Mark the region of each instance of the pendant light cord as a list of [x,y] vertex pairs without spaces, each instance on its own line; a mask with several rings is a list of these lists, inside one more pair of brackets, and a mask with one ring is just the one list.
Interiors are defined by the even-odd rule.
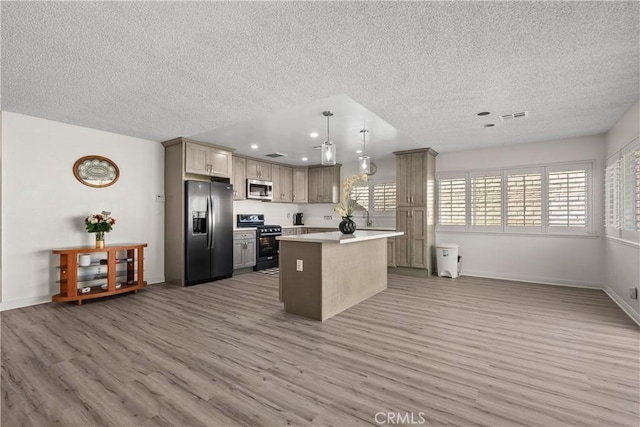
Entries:
[[366,135],[368,132],[368,130],[364,129],[363,129],[360,131],[363,135],[363,150],[362,154],[365,155],[366,155]]

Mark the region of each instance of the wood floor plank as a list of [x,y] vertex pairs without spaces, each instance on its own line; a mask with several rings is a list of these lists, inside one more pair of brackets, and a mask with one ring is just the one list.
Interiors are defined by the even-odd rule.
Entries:
[[[377,426],[389,416],[412,416],[430,426],[640,426],[640,330],[602,291],[477,278],[424,278],[390,275],[388,289],[322,323],[284,313],[278,294],[278,275],[250,273],[223,280],[186,288],[163,284],[149,286],[138,293],[88,301],[81,305],[49,303],[1,313],[2,406],[1,426],[28,426],[131,426]],[[406,417],[394,425],[408,425]]]

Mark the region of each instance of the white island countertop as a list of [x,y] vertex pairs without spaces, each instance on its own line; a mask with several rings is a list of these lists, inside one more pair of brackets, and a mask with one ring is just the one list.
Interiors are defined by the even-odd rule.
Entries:
[[353,234],[343,234],[339,231],[305,234],[285,236],[279,236],[275,239],[282,241],[289,241],[305,243],[328,243],[341,244],[354,243],[369,240],[380,239],[394,237],[403,235],[405,232],[390,231],[356,230]]

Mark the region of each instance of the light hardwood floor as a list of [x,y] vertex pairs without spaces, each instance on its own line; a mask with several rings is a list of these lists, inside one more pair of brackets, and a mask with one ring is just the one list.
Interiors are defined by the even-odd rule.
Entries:
[[54,303],[2,312],[2,427],[19,426],[361,426],[392,420],[385,413],[399,414],[419,425],[456,426],[639,426],[640,329],[601,291],[462,277],[457,279],[419,278],[389,275],[389,289],[323,323],[285,314],[278,299],[278,277],[251,272],[222,281],[185,288],[154,284],[137,293],[88,302],[81,306]]

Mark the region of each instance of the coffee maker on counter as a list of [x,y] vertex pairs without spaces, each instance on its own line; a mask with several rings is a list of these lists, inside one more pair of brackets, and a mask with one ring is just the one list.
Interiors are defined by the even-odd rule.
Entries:
[[292,225],[304,225],[302,221],[303,213],[295,213],[294,216],[294,224]]

